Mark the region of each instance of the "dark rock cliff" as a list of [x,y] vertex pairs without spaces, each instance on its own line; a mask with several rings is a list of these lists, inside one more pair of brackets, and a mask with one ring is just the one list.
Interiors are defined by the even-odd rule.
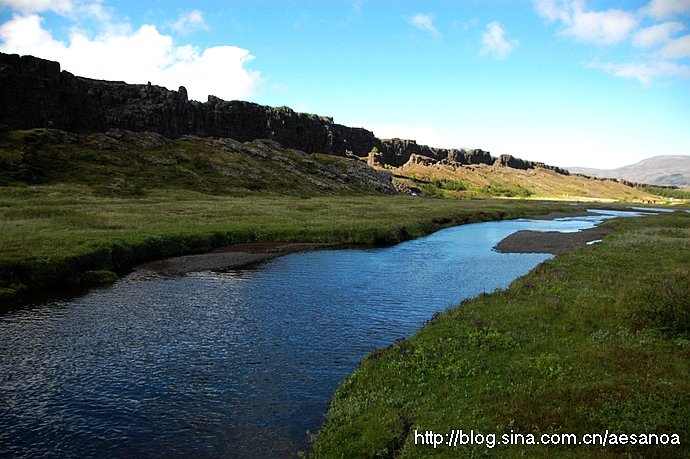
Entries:
[[299,149],[308,153],[319,152],[342,155],[349,151],[363,156],[380,143],[373,133],[364,129],[351,128],[335,124],[331,118],[295,112],[287,107],[274,108],[242,101],[225,101],[211,95],[205,103],[188,100],[186,89],[181,86],[177,92],[153,85],[136,85],[117,82],[94,80],[76,76],[66,71],[61,71],[59,63],[28,56],[0,54],[0,124],[17,129],[25,129],[38,127],[53,128],[77,133],[100,132],[113,128],[135,131],[152,131],[171,138],[189,135],[230,138],[243,142],[263,138],[274,140],[289,148]]
[[379,154],[373,162],[391,165],[395,167],[399,167],[410,161],[413,155],[417,155],[430,158],[437,161],[441,161],[445,160],[450,163],[465,164],[485,164],[490,165],[494,164],[495,160],[488,152],[478,149],[471,150],[434,148],[424,145],[419,145],[413,140],[396,139],[390,139],[382,140],[379,149]]
[[[332,118],[296,112],[286,107],[275,108],[242,101],[225,101],[211,95],[205,103],[189,100],[184,86],[175,92],[159,86],[87,79],[61,70],[59,63],[30,56],[0,54],[0,128],[10,129],[51,128],[78,133],[104,132],[112,128],[133,131],[150,131],[172,138],[190,135],[205,137],[230,138],[242,142],[258,139],[271,139],[288,148],[297,149],[309,153],[318,152],[342,156],[349,154],[364,156],[373,150],[378,151],[373,162],[381,165],[402,166],[415,154],[441,161],[463,164],[494,164],[497,160],[486,151],[431,148],[411,140],[379,140],[371,131],[335,124]],[[546,167],[567,175],[567,171],[510,157],[512,160],[498,160],[500,165],[523,168]]]

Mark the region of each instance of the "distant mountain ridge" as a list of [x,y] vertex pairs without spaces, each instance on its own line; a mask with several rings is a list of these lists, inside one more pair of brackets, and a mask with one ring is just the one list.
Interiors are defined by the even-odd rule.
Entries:
[[668,186],[674,186],[684,188],[690,188],[690,155],[662,155],[645,159],[637,163],[619,168],[606,170],[602,169],[574,167],[567,168],[571,173],[587,175],[587,176],[601,178],[612,178],[623,179],[632,182],[655,185]]

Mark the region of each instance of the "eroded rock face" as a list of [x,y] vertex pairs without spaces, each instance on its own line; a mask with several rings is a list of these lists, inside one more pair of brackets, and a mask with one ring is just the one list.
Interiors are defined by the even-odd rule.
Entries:
[[59,63],[30,56],[0,54],[0,130],[9,129],[49,128],[78,133],[105,132],[112,129],[153,132],[169,138],[188,136],[229,138],[244,142],[260,139],[271,139],[286,147],[310,153],[318,152],[342,156],[350,155],[363,156],[376,151],[369,159],[370,165],[401,167],[414,155],[457,165],[482,164],[522,168],[546,167],[560,173],[568,173],[564,170],[510,157],[493,158],[489,152],[477,149],[473,150],[441,149],[418,144],[413,140],[393,139],[379,140],[371,131],[335,124],[332,118],[296,112],[286,107],[275,108],[242,101],[226,101],[210,95],[205,103],[189,100],[184,86],[175,91],[154,85],[95,80],[76,76],[66,71],[61,71]]
[[569,175],[569,171],[554,166],[550,166],[540,162],[535,162],[523,160],[509,155],[501,155],[495,160],[494,166],[499,167],[507,167],[515,169],[525,170],[539,168],[547,169],[563,175]]
[[[382,163],[397,167],[401,166],[412,160],[413,156],[418,156],[429,158],[435,162],[446,160],[448,163],[461,165],[474,164],[493,164],[495,160],[488,152],[478,149],[471,150],[435,148],[424,145],[418,145],[415,140],[396,139],[390,139],[382,140],[380,149]],[[413,163],[422,164],[419,159],[414,159]]]
[[438,160],[429,157],[416,154],[412,154],[409,159],[407,164],[419,164],[427,166],[431,166],[439,162],[438,161]]
[[204,137],[225,137],[244,142],[260,138],[275,140],[284,146],[308,152],[320,152],[344,156],[348,151],[363,156],[381,142],[367,129],[347,127],[335,124],[332,118],[295,112],[287,107],[275,108],[242,101],[225,101],[211,95],[205,103],[188,100],[187,92],[184,86],[175,91],[149,84],[137,85],[78,77],[60,69],[59,63],[28,56],[0,54],[0,103],[4,109],[0,112],[0,123],[15,129],[25,129],[39,127],[59,129],[78,133],[104,132],[112,128],[135,131],[149,131],[173,138],[189,135]]

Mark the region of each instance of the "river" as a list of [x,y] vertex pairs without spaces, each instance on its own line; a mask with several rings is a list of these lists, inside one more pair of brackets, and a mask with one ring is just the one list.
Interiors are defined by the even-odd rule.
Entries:
[[414,333],[434,314],[473,296],[505,287],[551,256],[547,254],[501,254],[492,250],[493,245],[517,230],[572,231],[588,228],[621,212],[603,215],[552,220],[517,220],[472,224],[445,229],[429,236],[387,248],[362,250],[328,250],[288,255],[254,267],[224,272],[200,272],[171,278],[136,271],[112,285],[78,297],[35,304],[0,315],[0,456],[14,457],[295,457],[297,451],[307,449],[307,431],[318,431],[329,400],[340,381],[371,351]]

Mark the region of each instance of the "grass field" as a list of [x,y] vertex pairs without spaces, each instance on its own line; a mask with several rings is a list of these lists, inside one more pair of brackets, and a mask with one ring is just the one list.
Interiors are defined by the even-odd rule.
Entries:
[[[408,164],[403,167],[391,170],[397,175],[406,178],[426,192],[448,197],[471,197],[475,196],[518,197],[524,198],[588,202],[612,202],[617,201],[632,202],[655,201],[659,203],[669,201],[669,196],[664,197],[654,192],[662,189],[653,187],[648,189],[630,187],[616,181],[597,179],[576,175],[562,175],[550,170],[538,168],[526,170],[480,165],[467,166],[458,168],[446,165],[425,166],[420,164]],[[675,197],[685,196],[676,193]]]
[[475,221],[492,220],[545,213],[555,209],[570,209],[567,205],[559,204],[489,200],[447,200],[395,195],[367,194],[343,196],[334,195],[306,197],[255,193],[241,196],[203,194],[186,190],[149,190],[145,196],[106,197],[86,185],[53,185],[0,187],[0,298],[8,299],[17,295],[60,286],[85,286],[113,280],[120,273],[141,262],[175,255],[204,252],[223,245],[252,241],[335,242],[357,245],[386,245],[429,233],[441,227]]
[[[515,281],[507,290],[480,296],[436,317],[411,338],[369,355],[335,392],[325,426],[316,437],[310,457],[679,457],[687,458],[690,452],[690,231],[690,213],[678,212],[669,215],[617,220],[605,224],[616,229],[599,244],[559,256],[540,265],[528,275]],[[449,434],[453,429],[516,437],[558,433],[677,434],[681,446],[653,446],[631,445],[589,446],[485,446],[423,446],[414,431]]]
[[504,218],[547,212],[560,205],[479,200],[466,202],[385,195],[393,191],[389,173],[376,172],[358,159],[306,153],[285,149],[270,140],[242,143],[229,139],[188,138],[172,140],[150,133],[114,132],[106,134],[77,135],[54,129],[0,132],[0,301],[57,287],[82,287],[109,282],[137,263],[175,255],[203,252],[226,244],[254,241],[338,242],[362,245],[383,245],[428,233],[441,227],[464,222]]
[[[416,431],[447,433],[453,428],[500,434],[613,432],[626,433],[678,433],[686,443],[690,432],[690,311],[690,213],[609,222],[618,229],[601,244],[555,258],[516,282],[506,291],[480,297],[431,320],[416,336],[370,355],[336,392],[324,429],[317,435],[311,455],[318,457],[512,456],[611,457],[623,456],[688,457],[688,446],[655,448],[635,446],[597,447],[428,447],[414,444]],[[171,256],[204,252],[223,245],[253,241],[328,242],[370,246],[391,244],[458,224],[575,210],[570,204],[514,199],[445,199],[373,193],[386,180],[357,160],[323,155],[308,155],[260,141],[244,145],[230,140],[186,139],[171,141],[150,134],[97,135],[82,137],[50,130],[4,132],[0,138],[0,308],[11,305],[16,299],[55,289],[84,288],[110,282],[138,263]],[[472,198],[493,196],[644,200],[652,196],[619,184],[575,178],[567,182],[547,171],[513,171],[482,169],[480,174],[419,176],[428,195]]]

